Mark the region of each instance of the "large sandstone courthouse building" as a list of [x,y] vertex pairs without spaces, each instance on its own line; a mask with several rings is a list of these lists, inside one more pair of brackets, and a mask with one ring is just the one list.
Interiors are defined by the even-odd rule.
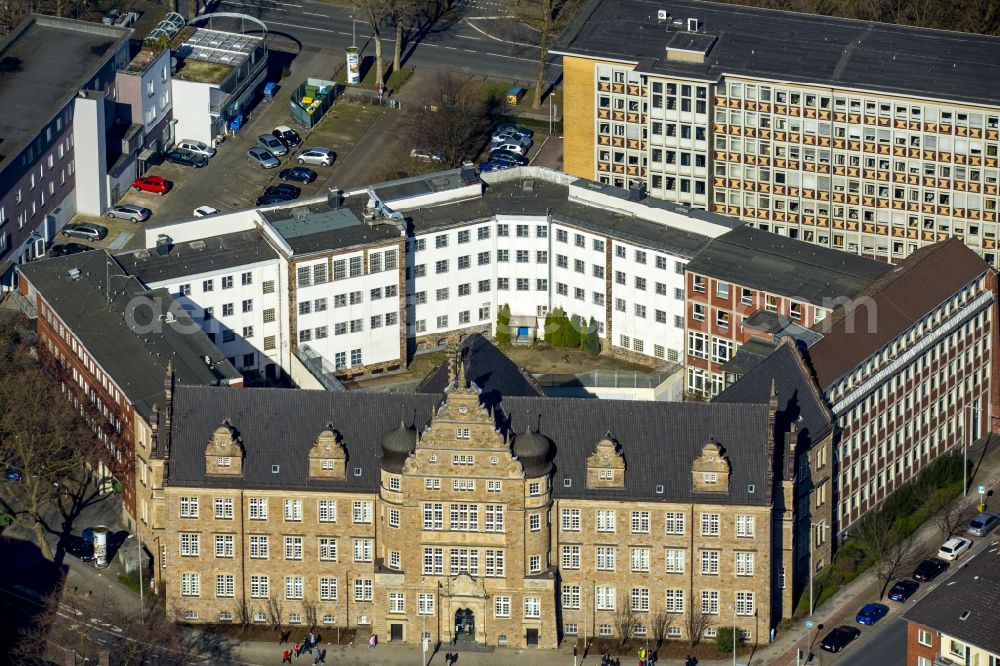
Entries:
[[682,639],[694,628],[707,636],[734,623],[753,640],[762,639],[790,610],[805,566],[796,560],[795,541],[809,535],[799,527],[824,517],[795,515],[794,483],[794,475],[813,476],[813,452],[829,444],[829,421],[822,405],[811,405],[809,424],[820,439],[801,446],[805,432],[783,415],[775,392],[764,402],[667,403],[546,398],[536,383],[482,337],[474,334],[410,394],[215,388],[166,383],[167,406],[157,416],[150,454],[154,470],[149,488],[159,544],[157,571],[169,611],[190,622],[241,622],[359,627],[404,642],[470,640],[490,645],[554,647],[564,636],[620,636],[621,618],[628,618],[632,635],[653,635],[657,617],[666,636]]

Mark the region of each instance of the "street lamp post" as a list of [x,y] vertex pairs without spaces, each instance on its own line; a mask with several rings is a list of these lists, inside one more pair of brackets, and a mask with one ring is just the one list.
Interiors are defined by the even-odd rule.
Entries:
[[810,521],[809,550],[809,618],[812,618],[814,607],[813,582],[814,576],[814,566],[813,555],[816,529],[829,529],[829,526],[822,522],[816,523]]
[[732,636],[733,650],[733,660],[732,662],[733,666],[736,666],[736,659],[737,637],[737,606],[735,602],[732,606],[733,610],[733,632]]

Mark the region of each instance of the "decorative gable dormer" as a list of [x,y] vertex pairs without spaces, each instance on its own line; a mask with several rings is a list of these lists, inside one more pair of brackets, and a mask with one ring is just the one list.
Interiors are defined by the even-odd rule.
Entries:
[[242,476],[242,464],[244,452],[241,440],[236,429],[227,419],[220,427],[216,428],[205,450],[205,467],[207,475]]
[[692,490],[698,492],[711,492],[728,493],[731,469],[729,459],[724,455],[722,446],[712,438],[702,448],[700,455],[692,462]]
[[342,479],[346,478],[347,451],[342,441],[340,434],[334,430],[332,424],[328,424],[327,428],[319,434],[308,454],[309,458],[309,479]]
[[598,442],[594,451],[587,459],[587,488],[624,488],[624,473],[627,466],[619,445],[609,431],[605,437]]

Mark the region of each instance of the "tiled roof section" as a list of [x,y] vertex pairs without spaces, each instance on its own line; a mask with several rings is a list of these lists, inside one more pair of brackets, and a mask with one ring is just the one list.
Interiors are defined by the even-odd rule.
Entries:
[[[694,501],[765,505],[767,408],[759,405],[582,400],[516,396],[504,398],[496,414],[500,431],[523,433],[529,424],[554,442],[554,492],[557,497]],[[375,492],[378,486],[378,468],[382,437],[403,422],[422,431],[442,398],[441,394],[400,394],[269,389],[214,390],[205,387],[179,386],[174,394],[169,484],[180,486],[230,486]],[[214,429],[227,418],[239,432],[246,450],[243,480],[214,479],[204,474],[204,449]],[[731,494],[691,493],[691,464],[709,437],[721,442],[733,464]],[[587,490],[585,461],[608,430],[620,442],[627,464],[624,490]],[[340,432],[348,452],[347,479],[309,481],[307,452],[327,423]],[[656,493],[656,485],[663,485],[663,493]]]
[[[592,58],[637,63],[640,71],[715,81],[727,74],[825,85],[996,105],[1000,102],[1000,41],[998,37],[887,24],[697,0],[587,0],[551,51]],[[699,32],[716,37],[702,64],[667,60],[667,45],[674,33],[683,31],[690,17],[699,20]],[[671,21],[658,21],[658,10],[666,10]],[[683,22],[680,28],[673,21]]]
[[892,268],[889,264],[745,226],[735,229],[714,239],[688,263],[686,271],[822,306],[824,299],[849,298],[865,288]]
[[[20,269],[23,276],[30,282],[144,417],[149,418],[154,404],[164,405],[163,386],[167,365],[171,360],[176,383],[199,385],[239,382],[243,379],[202,330],[164,290],[147,291],[135,278],[127,276],[113,258],[103,251],[93,251],[26,264]],[[174,315],[174,321],[160,320],[168,312]],[[79,269],[79,277],[73,279],[70,274],[71,269]],[[112,291],[109,304],[108,286]]]
[[[482,335],[474,334],[465,338],[460,345],[467,379],[475,383],[481,392],[480,401],[485,405],[491,407],[497,405],[504,396],[543,396],[544,391],[531,375],[518,366]],[[432,393],[440,395],[448,386],[449,366],[450,360],[446,360],[428,373],[415,389],[416,393]]]
[[778,411],[776,417],[776,431],[787,432],[791,423],[796,422],[799,429],[799,445],[807,448],[830,432],[832,425],[832,416],[801,357],[795,342],[789,338],[785,338],[774,351],[723,392],[714,398],[713,403],[733,403],[767,405],[770,399],[772,384],[776,389],[778,401]]
[[995,547],[983,550],[960,565],[945,583],[938,586],[907,609],[902,616],[908,621],[922,625],[994,654],[1000,653],[1000,634],[997,630],[997,610],[1000,606],[1000,560]]
[[[932,310],[989,269],[988,265],[959,239],[953,238],[921,248],[856,296],[854,302],[859,304],[850,314],[843,306],[813,329],[823,332],[823,337],[808,349],[810,362],[820,386],[825,390]],[[864,304],[870,297],[873,308]]]
[[258,229],[250,231],[232,233],[171,245],[166,255],[160,255],[156,249],[146,249],[116,255],[115,259],[131,274],[147,285],[168,281],[182,277],[208,273],[256,263],[277,260],[278,254],[266,241]]

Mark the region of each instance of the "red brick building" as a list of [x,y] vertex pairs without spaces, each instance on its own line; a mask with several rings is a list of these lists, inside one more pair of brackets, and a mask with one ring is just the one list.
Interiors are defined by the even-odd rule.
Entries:
[[815,339],[808,329],[823,321],[840,302],[849,300],[892,267],[884,263],[747,227],[740,227],[713,240],[688,263],[685,269],[686,286],[685,343],[686,391],[694,396],[713,397],[734,381],[735,377],[726,375],[726,365],[748,341],[771,341],[787,335],[798,338]]
[[179,383],[242,386],[242,377],[167,292],[160,290],[147,291],[138,281],[127,275],[110,255],[96,251],[27,264],[21,267],[20,293],[36,311],[36,328],[40,361],[50,368],[103,444],[100,466],[95,472],[106,481],[112,479],[120,484],[127,519],[137,517],[135,440],[148,430],[155,405],[165,403],[163,384],[169,365]]

